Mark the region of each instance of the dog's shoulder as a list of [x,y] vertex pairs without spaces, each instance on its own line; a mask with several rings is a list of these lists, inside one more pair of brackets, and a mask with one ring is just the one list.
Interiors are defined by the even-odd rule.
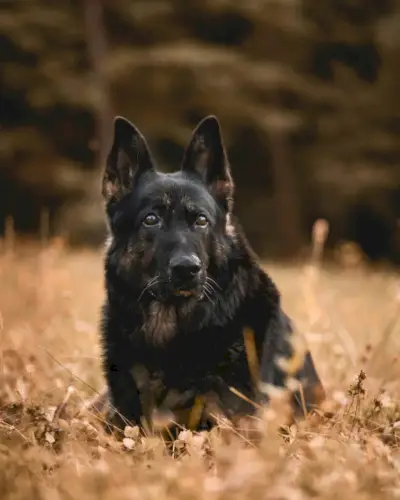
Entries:
[[233,236],[232,241],[233,248],[231,259],[237,261],[231,276],[232,290],[237,291],[243,290],[243,303],[249,308],[249,312],[254,310],[265,309],[270,310],[280,308],[280,291],[275,282],[269,274],[263,267],[258,256],[251,245],[243,228],[240,223],[239,219],[236,217],[232,219],[232,232]]

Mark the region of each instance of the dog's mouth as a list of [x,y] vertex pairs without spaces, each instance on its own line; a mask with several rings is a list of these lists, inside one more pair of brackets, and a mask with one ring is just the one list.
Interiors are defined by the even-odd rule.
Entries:
[[169,294],[170,298],[177,301],[182,302],[180,301],[201,300],[204,296],[204,284],[195,284],[193,285],[170,289]]
[[155,281],[150,280],[148,285],[145,286],[140,298],[144,297],[145,295],[151,297],[156,300],[167,302],[171,300],[173,301],[200,300],[204,297],[204,282],[195,282],[178,284],[174,284],[166,280],[164,281]]
[[181,289],[180,290],[176,290],[172,293],[176,296],[179,296],[188,298],[193,296],[196,295],[196,291],[195,290],[191,290]]
[[202,298],[204,293],[203,284],[197,284],[199,285],[188,286],[176,288],[170,290],[170,295],[175,298],[184,300],[185,299],[196,299],[198,300]]
[[169,294],[174,297],[178,299],[198,299],[202,297],[204,288],[204,283],[202,279],[201,279],[183,283],[169,283]]
[[160,291],[151,290],[147,293],[154,299],[163,302],[167,302],[171,300],[173,301],[183,301],[193,299],[200,300],[203,296],[202,290],[194,289],[188,289],[166,290],[158,290]]

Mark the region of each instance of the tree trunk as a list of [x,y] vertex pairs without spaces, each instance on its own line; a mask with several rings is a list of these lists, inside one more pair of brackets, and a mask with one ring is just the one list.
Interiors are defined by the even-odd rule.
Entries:
[[273,165],[274,187],[274,200],[276,219],[281,235],[282,247],[282,256],[297,256],[302,249],[303,240],[301,224],[302,220],[300,199],[288,156],[288,144],[286,130],[270,130],[271,144],[271,152]]
[[96,138],[97,146],[96,150],[97,154],[96,163],[103,168],[106,159],[113,115],[109,92],[109,88],[104,69],[104,62],[106,58],[107,50],[107,45],[106,36],[103,18],[103,9],[102,0],[84,0],[84,10],[86,30],[86,39],[93,80],[93,87],[97,98],[95,107],[96,121]]

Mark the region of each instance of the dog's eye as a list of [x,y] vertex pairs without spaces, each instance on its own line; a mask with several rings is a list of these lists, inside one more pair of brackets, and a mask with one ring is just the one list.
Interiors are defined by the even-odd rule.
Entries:
[[159,223],[159,219],[155,214],[151,213],[147,215],[146,216],[143,220],[143,225],[146,226],[151,227],[155,226]]
[[201,227],[206,227],[208,224],[208,220],[206,216],[202,214],[201,214],[197,216],[195,221],[195,225]]

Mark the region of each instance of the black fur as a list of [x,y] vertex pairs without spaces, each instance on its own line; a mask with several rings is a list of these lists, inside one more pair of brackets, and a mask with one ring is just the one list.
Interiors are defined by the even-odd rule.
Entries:
[[[272,280],[261,268],[245,236],[232,212],[234,186],[217,119],[210,115],[198,125],[186,150],[180,171],[172,174],[158,173],[144,138],[134,126],[123,118],[116,117],[113,142],[103,180],[103,189],[110,235],[105,262],[106,299],[103,311],[102,336],[104,356],[104,369],[111,401],[120,417],[113,420],[120,428],[126,421],[140,425],[144,416],[151,422],[150,408],[166,406],[170,410],[190,407],[198,395],[213,396],[220,409],[229,417],[254,413],[254,407],[230,390],[232,386],[253,401],[265,401],[250,377],[243,335],[244,327],[253,330],[259,360],[261,382],[283,387],[287,376],[276,363],[277,356],[288,358],[293,354],[289,339],[292,329],[289,320],[281,309],[279,292]],[[316,401],[316,392],[321,386],[311,356],[308,352],[304,365],[296,374],[305,387],[306,403],[309,409]],[[166,395],[179,394],[176,403],[167,403]],[[299,406],[299,394],[295,395],[293,404]]]

